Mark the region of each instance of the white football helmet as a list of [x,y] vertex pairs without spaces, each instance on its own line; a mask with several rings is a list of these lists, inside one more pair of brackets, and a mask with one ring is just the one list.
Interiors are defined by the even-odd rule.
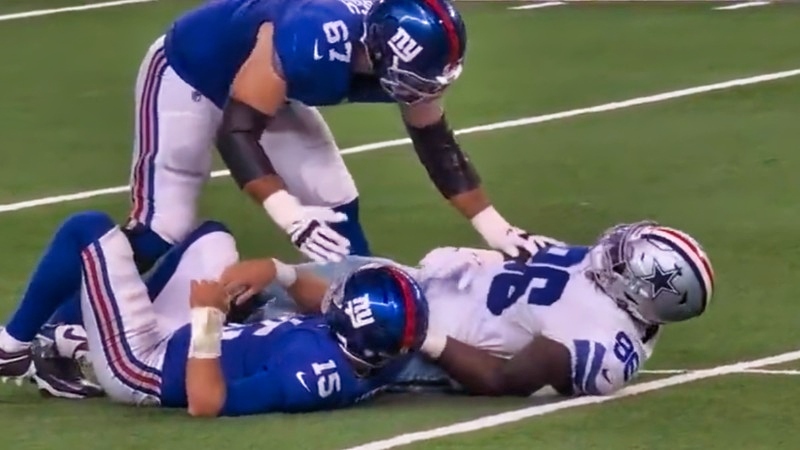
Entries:
[[618,225],[604,232],[590,251],[590,268],[587,274],[601,290],[611,297],[635,318],[647,324],[659,324],[682,321],[701,315],[706,309],[711,299],[714,286],[714,273],[708,258],[700,245],[688,235],[678,230],[661,226],[654,222],[644,221],[638,223]]

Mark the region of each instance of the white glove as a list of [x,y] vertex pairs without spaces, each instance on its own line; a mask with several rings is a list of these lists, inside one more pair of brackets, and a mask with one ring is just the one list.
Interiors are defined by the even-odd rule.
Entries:
[[338,262],[350,253],[350,242],[331,228],[328,224],[347,221],[347,216],[328,207],[308,206],[301,205],[298,200],[282,189],[269,197],[263,203],[265,209],[275,222],[289,234],[291,241],[302,253],[315,262]]
[[542,248],[553,245],[565,245],[565,243],[549,237],[537,235],[531,235],[521,229],[511,225],[492,207],[488,207],[473,217],[471,221],[476,230],[480,233],[489,246],[498,250],[513,258],[519,257],[521,250],[533,255]]

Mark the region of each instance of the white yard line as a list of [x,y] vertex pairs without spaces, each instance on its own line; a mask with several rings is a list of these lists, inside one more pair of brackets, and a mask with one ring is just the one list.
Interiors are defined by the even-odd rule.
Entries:
[[749,2],[737,3],[735,4],[722,6],[713,8],[715,10],[721,10],[725,11],[732,10],[736,10],[746,8],[756,7],[769,5],[773,2],[767,1],[751,1]]
[[800,351],[794,351],[774,356],[701,370],[694,371],[657,380],[636,384],[626,388],[613,396],[595,397],[579,397],[548,404],[544,404],[482,417],[476,419],[424,431],[398,435],[388,439],[376,441],[353,447],[346,450],[384,450],[422,441],[474,431],[520,421],[528,418],[545,415],[566,409],[598,404],[697,381],[788,362],[800,359]]
[[5,21],[29,18],[51,15],[63,13],[84,11],[98,9],[114,7],[133,4],[154,2],[159,0],[119,0],[109,2],[97,3],[82,5],[67,7],[29,11],[0,15],[0,21]]
[[544,8],[558,6],[566,5],[567,3],[560,1],[552,1],[550,2],[546,2],[529,4],[518,6],[510,7],[509,10],[524,10]]
[[[745,369],[735,372],[730,373],[743,374],[777,375],[800,375],[800,370],[791,370],[769,369]],[[695,372],[697,370],[681,369],[658,369],[654,370],[644,370],[640,371],[641,374],[664,375],[686,374],[687,373]]]
[[[455,134],[462,135],[537,124],[580,116],[618,110],[716,91],[756,84],[792,77],[800,75],[800,69],[789,70],[736,79],[640,97],[588,107],[494,123],[457,130]],[[37,207],[68,202],[119,193],[128,192],[128,185],[111,187],[68,194],[52,196],[0,205],[0,213],[22,210]],[[357,146],[342,150],[345,155],[371,151],[410,144],[410,139],[404,138],[379,142]],[[212,172],[211,177],[215,178],[230,175],[226,169]]]

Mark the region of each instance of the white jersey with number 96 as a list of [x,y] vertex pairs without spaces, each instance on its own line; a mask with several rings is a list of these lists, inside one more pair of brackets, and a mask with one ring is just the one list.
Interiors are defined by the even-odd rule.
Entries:
[[480,257],[469,249],[444,248],[436,249],[425,258],[419,274],[426,273],[425,261],[435,261],[441,265],[460,268],[443,276],[420,279],[430,306],[430,328],[463,342],[505,357],[511,357],[538,336],[543,335],[564,345],[571,352],[573,384],[575,394],[599,395],[611,393],[627,383],[651,355],[656,338],[654,329],[647,338],[647,329],[636,322],[609,297],[600,291],[586,275],[588,247],[575,246],[547,247],[525,262],[479,261]]

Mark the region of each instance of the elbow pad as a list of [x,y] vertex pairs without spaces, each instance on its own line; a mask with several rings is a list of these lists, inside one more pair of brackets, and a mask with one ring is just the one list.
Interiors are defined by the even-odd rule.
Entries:
[[460,194],[476,189],[480,186],[480,178],[468,157],[461,149],[455,138],[444,116],[434,124],[422,128],[418,128],[408,125],[406,126],[416,152],[434,184],[443,196],[448,199]]
[[272,117],[236,99],[230,98],[223,111],[222,121],[217,133],[216,142],[218,150],[232,177],[241,189],[255,179],[276,174],[273,166],[260,144],[259,141]]

